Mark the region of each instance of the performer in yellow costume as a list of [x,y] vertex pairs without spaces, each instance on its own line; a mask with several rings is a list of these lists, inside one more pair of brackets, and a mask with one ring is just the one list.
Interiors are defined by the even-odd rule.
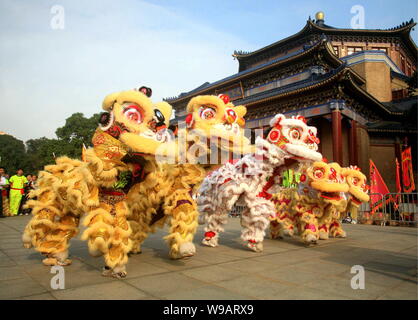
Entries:
[[18,215],[18,214],[20,203],[22,199],[22,195],[24,194],[24,190],[25,184],[29,183],[28,182],[27,178],[23,175],[23,170],[18,168],[17,175],[12,176],[9,180],[10,186],[10,213],[13,217],[13,215]]
[[131,213],[129,200],[127,195],[132,185],[142,183],[145,178],[158,169],[155,160],[156,149],[169,138],[166,128],[172,113],[171,106],[166,103],[155,104],[149,99],[150,94],[145,86],[137,90],[131,90],[119,92],[106,96],[103,102],[104,113],[100,115],[99,126],[92,139],[93,147],[84,151],[83,161],[63,157],[57,158],[55,164],[47,165],[40,173],[38,189],[31,191],[27,207],[32,209],[32,217],[25,229],[22,239],[26,248],[33,247],[47,257],[42,261],[46,265],[68,265],[72,262],[68,258],[70,241],[78,232],[79,223],[82,217],[85,228],[81,238],[88,241],[89,253],[94,256],[103,256],[105,263],[103,275],[122,278],[127,275],[126,268],[128,253],[132,248],[130,237],[132,231],[126,219]]

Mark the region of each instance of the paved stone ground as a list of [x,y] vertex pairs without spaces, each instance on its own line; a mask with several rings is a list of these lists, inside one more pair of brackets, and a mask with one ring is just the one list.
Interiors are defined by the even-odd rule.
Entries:
[[[345,225],[350,238],[321,241],[319,245],[307,248],[296,239],[280,240],[265,239],[264,252],[260,254],[249,251],[241,245],[239,219],[231,218],[218,248],[208,248],[198,244],[204,232],[201,226],[196,237],[197,255],[187,260],[175,261],[168,259],[168,250],[162,238],[163,230],[147,239],[143,247],[143,253],[131,257],[128,266],[128,278],[121,280],[101,277],[102,258],[89,257],[85,242],[73,238],[70,251],[74,264],[65,268],[66,290],[51,290],[50,281],[54,275],[50,273],[50,268],[41,264],[41,255],[35,251],[22,248],[21,233],[30,217],[0,218],[0,299],[278,299],[417,299],[417,228],[385,227],[365,225]],[[354,275],[349,272],[353,265],[362,265],[365,269],[365,289],[353,290],[349,284]]]

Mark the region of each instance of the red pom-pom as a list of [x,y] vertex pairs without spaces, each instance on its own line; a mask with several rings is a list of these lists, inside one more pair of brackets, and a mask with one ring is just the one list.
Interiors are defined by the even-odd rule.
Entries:
[[228,104],[230,100],[229,96],[225,94],[221,94],[217,96],[226,104]]
[[209,232],[205,232],[204,237],[209,239],[213,238],[216,234],[216,233],[212,231],[207,231]]
[[186,119],[185,120],[187,125],[190,125],[192,122],[193,118],[193,114],[191,113],[190,113],[186,116]]
[[328,162],[327,158],[323,157],[322,161],[326,163],[328,163]]
[[300,182],[305,182],[306,180],[306,175],[304,174],[303,173],[300,177]]
[[302,121],[306,124],[307,122],[306,118],[303,116],[299,115],[295,118]]

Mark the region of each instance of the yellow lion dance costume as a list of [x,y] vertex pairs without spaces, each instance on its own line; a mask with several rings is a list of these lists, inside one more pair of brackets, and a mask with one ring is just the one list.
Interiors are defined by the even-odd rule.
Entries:
[[46,265],[67,265],[71,263],[68,257],[69,240],[77,234],[80,217],[86,214],[83,224],[87,227],[81,238],[88,241],[89,250],[92,255],[103,255],[106,266],[103,274],[116,277],[126,277],[125,267],[128,261],[128,252],[132,249],[131,228],[127,220],[130,213],[128,192],[132,186],[143,181],[148,174],[160,170],[154,160],[159,145],[168,141],[167,125],[171,115],[171,106],[164,102],[154,105],[149,98],[149,89],[143,87],[139,91],[133,90],[111,94],[104,99],[103,108],[106,112],[101,115],[100,124],[93,137],[93,148],[86,151],[85,162],[64,157],[57,158],[56,163],[48,166],[40,173],[39,188],[31,193],[32,200],[28,201],[27,206],[32,208],[33,216],[25,229],[23,236],[24,247],[33,247],[47,257],[42,261]]
[[366,178],[357,167],[343,168],[337,163],[314,162],[311,166],[305,167],[297,189],[283,189],[273,197],[277,212],[276,217],[271,219],[270,230],[272,238],[281,238],[285,236],[293,236],[298,230],[302,241],[308,244],[316,243],[319,239],[324,240],[328,239],[330,235],[334,237],[346,237],[346,233],[342,228],[340,220],[342,212],[343,214],[348,208],[356,219],[356,210],[362,202],[368,202]]
[[[165,237],[170,249],[169,256],[174,259],[193,256],[195,252],[195,247],[192,241],[198,225],[198,213],[196,203],[193,197],[208,171],[220,165],[217,155],[223,152],[234,153],[247,153],[253,150],[243,134],[244,118],[247,109],[243,106],[234,106],[226,95],[218,96],[198,96],[190,100],[187,107],[186,129],[179,129],[178,139],[174,143],[165,145],[160,151],[176,164],[162,164],[162,170],[152,174],[155,178],[147,179],[143,182],[134,186],[128,197],[133,196],[129,203],[132,203],[132,214],[129,220],[133,232],[131,238],[133,244],[132,253],[141,253],[141,245],[150,233],[155,231],[157,227],[162,227],[166,224],[170,225],[169,234]],[[212,156],[212,161],[206,161],[208,156]]]

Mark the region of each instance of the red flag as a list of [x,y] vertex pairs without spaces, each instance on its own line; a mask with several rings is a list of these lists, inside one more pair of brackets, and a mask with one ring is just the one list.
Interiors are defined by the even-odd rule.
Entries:
[[413,175],[412,162],[411,147],[407,147],[402,153],[402,161],[403,183],[403,190],[408,193],[414,191],[415,189],[414,177]]
[[[370,158],[370,195],[371,211],[371,215],[378,209],[382,206],[383,198],[385,194],[389,193],[389,190],[373,161]],[[387,198],[386,203],[391,200]]]
[[402,191],[400,173],[400,166],[397,158],[395,158],[396,164],[396,191],[397,193],[394,199],[393,198],[395,210],[397,210],[399,206],[400,194]]

